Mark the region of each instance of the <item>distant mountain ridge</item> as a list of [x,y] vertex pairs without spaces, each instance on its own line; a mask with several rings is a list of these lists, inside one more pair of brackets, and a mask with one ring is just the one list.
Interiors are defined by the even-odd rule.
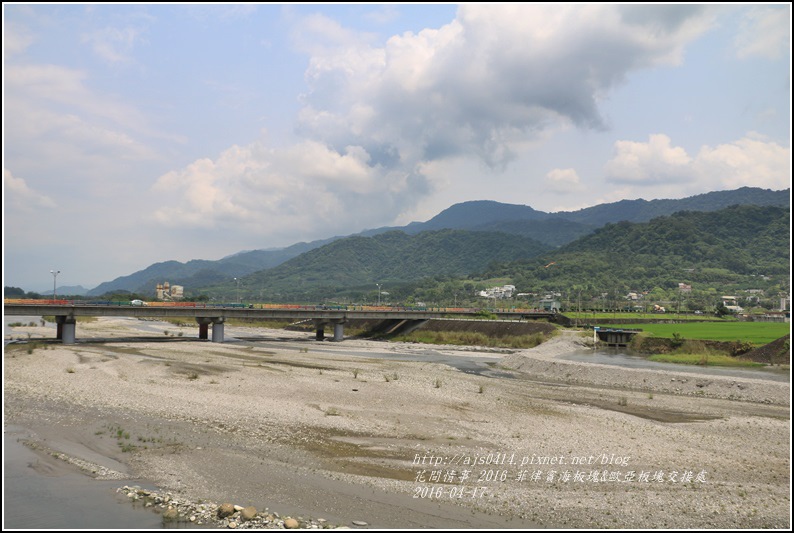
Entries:
[[255,273],[244,278],[245,285],[263,290],[265,294],[289,291],[301,298],[308,299],[324,297],[323,292],[363,286],[374,287],[376,283],[397,284],[428,278],[464,276],[485,268],[494,261],[509,261],[532,258],[551,249],[547,246],[532,239],[502,233],[445,229],[410,235],[400,231],[392,231],[371,237],[355,236],[339,240],[296,257],[276,267]]
[[715,211],[733,205],[790,206],[790,189],[775,191],[757,188],[745,187],[736,190],[712,192],[677,200],[623,200],[570,212],[546,213],[525,205],[508,204],[487,200],[470,201],[453,205],[425,222],[416,222],[400,227],[386,227],[367,230],[353,236],[332,238],[305,243],[299,243],[283,249],[240,252],[218,260],[193,260],[186,263],[168,261],[154,264],[143,270],[101,284],[88,292],[88,296],[96,296],[115,291],[129,291],[143,294],[152,293],[157,283],[168,281],[173,285],[184,285],[188,291],[223,283],[235,277],[241,278],[263,270],[271,269],[303,254],[343,239],[372,237],[386,233],[396,231],[411,235],[445,229],[502,233],[533,240],[551,247],[560,247],[590,233],[606,224],[623,221],[646,222],[658,216],[669,215],[679,211]]
[[87,296],[97,296],[116,291],[127,291],[145,294],[153,291],[157,284],[167,281],[173,285],[182,285],[188,287],[203,287],[222,282],[234,277],[241,277],[256,271],[273,267],[310,250],[324,245],[340,237],[296,244],[286,248],[273,250],[254,250],[230,255],[218,260],[192,260],[185,263],[172,260],[153,264],[147,268],[127,276],[123,276],[109,282],[105,282],[87,292]]
[[678,282],[695,283],[702,287],[711,284],[725,285],[739,281],[770,276],[783,277],[790,271],[790,211],[788,207],[744,205],[734,205],[715,211],[679,211],[672,215],[656,217],[647,222],[627,222],[609,223],[594,232],[549,253],[526,261],[501,264],[480,273],[484,276],[495,276],[510,272],[511,277],[526,290],[546,285],[588,288],[620,288],[624,290],[676,286]]

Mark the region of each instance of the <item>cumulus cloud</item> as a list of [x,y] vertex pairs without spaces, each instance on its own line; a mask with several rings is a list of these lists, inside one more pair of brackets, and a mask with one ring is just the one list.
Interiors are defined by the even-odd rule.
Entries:
[[544,188],[550,192],[565,194],[582,190],[580,179],[576,171],[570,167],[566,169],[554,169],[547,174],[544,183]]
[[396,203],[407,201],[409,197],[425,192],[421,179],[411,175],[390,175],[392,170],[371,166],[369,155],[361,147],[349,146],[341,153],[315,141],[306,141],[286,148],[271,148],[260,142],[229,148],[215,160],[202,159],[178,171],[172,171],[160,177],[152,190],[160,197],[169,199],[166,206],[156,211],[155,216],[158,222],[170,227],[183,226],[223,229],[237,228],[254,233],[303,234],[361,230],[361,225],[381,220],[384,211],[393,211]]
[[768,140],[764,137],[755,133],[751,133],[743,138],[731,143],[721,144],[714,147],[703,146],[700,150],[694,164],[697,175],[705,181],[719,184],[727,188],[736,188],[746,186],[769,188],[779,190],[791,187],[791,153],[790,149]]
[[740,31],[735,40],[735,44],[737,56],[742,59],[753,57],[760,57],[768,59],[778,59],[790,51],[791,43],[790,25],[791,21],[790,5],[771,7],[754,7],[745,14]]
[[708,28],[712,20],[708,10],[698,6],[662,6],[566,5],[505,4],[496,9],[491,5],[461,5],[456,20],[440,28],[394,36],[381,48],[339,44],[351,41],[336,33],[335,46],[316,49],[306,76],[310,89],[301,118],[302,132],[335,146],[358,144],[370,149],[372,145],[388,145],[408,161],[428,161],[464,153],[475,154],[495,168],[511,162],[516,144],[562,120],[586,128],[605,128],[606,121],[597,107],[601,99],[633,70],[654,66],[679,64],[684,46]]
[[[460,7],[456,19],[444,26],[394,36],[377,46],[372,35],[355,32],[322,15],[311,15],[295,23],[295,45],[311,55],[305,78],[309,90],[303,96],[296,131],[303,140],[290,147],[275,149],[258,142],[232,147],[215,160],[203,159],[160,177],[154,190],[174,201],[156,212],[163,224],[219,228],[233,223],[263,235],[290,230],[336,232],[383,224],[398,218],[436,187],[450,187],[456,179],[429,171],[445,161],[478,160],[493,169],[504,169],[521,149],[551,132],[569,126],[604,129],[607,121],[599,111],[599,102],[633,70],[680,63],[684,46],[711,26],[710,9],[697,6],[660,6],[570,5],[505,4],[498,6],[467,4]],[[572,169],[557,169],[548,175],[553,187],[577,187],[579,178]]]
[[695,157],[690,157],[684,149],[673,145],[669,137],[662,134],[651,135],[648,142],[619,141],[615,143],[615,156],[605,166],[604,170],[607,181],[619,185],[632,185],[644,187],[697,183],[702,189],[731,189],[748,186],[777,189],[790,188],[791,172],[791,150],[752,132],[741,139],[714,147],[703,146]]
[[37,208],[51,208],[56,206],[55,202],[49,197],[30,188],[24,179],[13,176],[11,172],[4,168],[3,173],[4,197],[4,204],[11,208],[26,211],[31,211]]
[[605,165],[605,173],[608,180],[616,183],[653,184],[676,182],[681,182],[691,178],[691,159],[683,148],[672,146],[670,138],[663,134],[655,134],[650,136],[649,142],[617,141],[615,145],[616,156]]

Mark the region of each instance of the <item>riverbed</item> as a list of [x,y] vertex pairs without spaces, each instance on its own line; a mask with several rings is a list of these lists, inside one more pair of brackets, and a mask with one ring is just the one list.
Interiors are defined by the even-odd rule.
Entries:
[[[102,320],[79,325],[77,345],[52,344],[32,351],[5,350],[5,422],[24,429],[41,456],[44,449],[132,476],[116,484],[149,483],[186,499],[232,503],[308,520],[322,518],[328,525],[388,528],[610,528],[788,527],[790,515],[790,384],[784,382],[627,368],[559,359],[582,346],[575,336],[558,339],[535,349],[504,352],[468,348],[347,340],[341,343],[316,341],[307,333],[227,327],[228,342],[218,344],[190,339],[196,330],[147,321],[150,336],[136,341],[129,321]],[[18,328],[18,335],[53,335],[49,330]],[[95,507],[112,508],[116,495]],[[97,483],[81,469],[87,483]],[[115,436],[118,428],[130,438]]]

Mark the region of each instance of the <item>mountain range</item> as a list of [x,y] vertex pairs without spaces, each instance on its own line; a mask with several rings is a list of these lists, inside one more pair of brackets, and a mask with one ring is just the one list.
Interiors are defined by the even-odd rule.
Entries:
[[406,226],[377,228],[346,237],[337,237],[293,245],[282,249],[245,251],[217,260],[167,261],[154,264],[140,271],[101,284],[88,292],[88,296],[98,296],[112,292],[127,291],[146,295],[152,294],[157,283],[167,282],[185,287],[188,295],[219,286],[228,287],[233,278],[239,278],[250,291],[270,292],[285,286],[306,288],[306,296],[317,294],[317,289],[370,284],[374,281],[407,282],[425,277],[460,276],[484,270],[492,263],[516,261],[538,256],[592,234],[606,225],[620,222],[643,223],[659,217],[683,211],[712,212],[736,205],[775,206],[790,207],[790,190],[775,191],[745,187],[736,190],[712,192],[682,199],[642,200],[624,200],[569,212],[546,213],[525,205],[506,204],[493,201],[473,201],[456,204],[425,222],[414,222]]

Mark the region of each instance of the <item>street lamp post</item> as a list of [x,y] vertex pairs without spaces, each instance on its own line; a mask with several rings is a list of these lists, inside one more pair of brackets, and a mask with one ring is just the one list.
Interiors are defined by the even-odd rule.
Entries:
[[61,272],[58,270],[52,270],[50,271],[53,276],[54,280],[53,281],[53,300],[57,299],[56,296],[56,285],[57,275]]
[[378,306],[380,306],[381,300],[381,284],[376,284],[376,285],[378,288]]
[[239,279],[235,277],[234,279],[236,283],[237,289],[237,303],[240,303],[239,283]]

